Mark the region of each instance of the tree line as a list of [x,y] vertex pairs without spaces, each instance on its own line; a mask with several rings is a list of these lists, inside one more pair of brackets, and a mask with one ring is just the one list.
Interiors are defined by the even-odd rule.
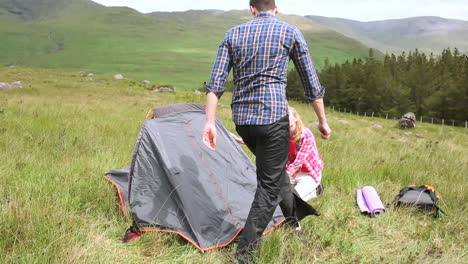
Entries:
[[[373,112],[398,116],[408,112],[413,112],[418,116],[451,119],[463,121],[468,119],[468,55],[460,53],[458,49],[446,49],[439,55],[427,55],[416,50],[399,55],[387,54],[382,60],[375,58],[372,50],[369,51],[369,56],[364,59],[354,59],[341,64],[331,64],[325,60],[325,66],[319,73],[321,84],[326,87],[325,103],[336,107],[345,108],[358,112]],[[288,74],[288,82],[287,95],[290,100],[304,100],[304,95],[303,87],[296,71],[292,69]]]

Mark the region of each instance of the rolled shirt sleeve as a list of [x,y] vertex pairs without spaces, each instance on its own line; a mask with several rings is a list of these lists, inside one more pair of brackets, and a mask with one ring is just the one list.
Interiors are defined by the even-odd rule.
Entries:
[[205,86],[205,93],[213,92],[219,99],[222,96],[225,90],[224,85],[227,78],[232,67],[232,59],[229,51],[228,34],[220,44],[214,66],[211,75],[210,81]]
[[308,47],[303,35],[297,27],[294,33],[294,42],[292,50],[290,56],[295,66],[300,78],[304,88],[304,94],[307,100],[311,102],[319,98],[323,97],[325,92],[325,88],[321,85],[314,66],[309,53]]

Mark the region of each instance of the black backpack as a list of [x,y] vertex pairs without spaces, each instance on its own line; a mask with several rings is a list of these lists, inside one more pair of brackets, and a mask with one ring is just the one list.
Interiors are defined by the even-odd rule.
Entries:
[[413,206],[424,211],[430,212],[435,218],[439,216],[439,212],[441,212],[446,215],[447,215],[437,204],[440,198],[436,195],[435,190],[432,186],[427,185],[423,185],[419,186],[411,185],[413,186],[408,186],[402,189],[395,199],[390,205],[399,206]]

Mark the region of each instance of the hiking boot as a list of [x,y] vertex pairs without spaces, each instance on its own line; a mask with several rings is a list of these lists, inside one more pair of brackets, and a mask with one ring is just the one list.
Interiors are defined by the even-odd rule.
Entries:
[[295,231],[301,231],[302,229],[302,227],[299,221],[297,221],[297,224],[295,228]]
[[297,231],[303,230],[302,229],[300,222],[297,218],[298,217],[289,217],[284,220],[286,220],[283,224],[283,226],[288,227],[286,228],[291,229]]

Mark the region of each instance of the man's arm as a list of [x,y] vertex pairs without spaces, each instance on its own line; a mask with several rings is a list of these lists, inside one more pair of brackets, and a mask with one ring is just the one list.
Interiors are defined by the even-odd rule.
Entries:
[[206,113],[205,128],[204,126],[203,137],[203,142],[209,149],[214,151],[216,147],[217,133],[215,123],[215,115],[217,106],[218,98],[213,92],[209,92],[207,95]]
[[205,87],[207,95],[205,128],[204,128],[202,141],[209,149],[214,151],[216,147],[217,133],[215,123],[215,117],[218,100],[224,92],[224,84],[232,66],[229,52],[229,48],[227,38],[227,34],[225,38],[219,47],[217,57],[214,65],[209,83]]
[[328,139],[331,133],[331,129],[328,125],[325,113],[323,98],[325,91],[324,87],[320,83],[315,69],[311,60],[307,44],[302,34],[299,30],[295,30],[294,45],[291,53],[291,57],[298,73],[304,88],[304,93],[309,102],[311,102],[313,108],[319,120],[319,130],[323,139]]

